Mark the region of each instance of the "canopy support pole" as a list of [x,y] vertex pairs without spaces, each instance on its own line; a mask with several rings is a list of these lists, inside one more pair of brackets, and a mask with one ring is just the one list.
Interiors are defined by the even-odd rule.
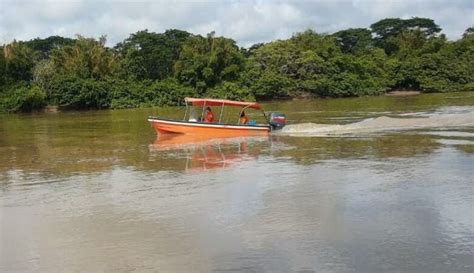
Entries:
[[188,111],[188,104],[189,103],[185,102],[186,108],[185,113],[183,119],[184,122],[186,120],[186,116]]
[[262,111],[264,117],[267,122],[268,124],[269,122],[269,121],[266,115],[264,110],[262,108],[261,112]]
[[206,105],[206,101],[204,101],[203,105],[201,119],[201,123],[204,119],[204,114]]
[[224,102],[222,102],[221,110],[219,118],[219,123],[221,123],[222,116],[223,116]]

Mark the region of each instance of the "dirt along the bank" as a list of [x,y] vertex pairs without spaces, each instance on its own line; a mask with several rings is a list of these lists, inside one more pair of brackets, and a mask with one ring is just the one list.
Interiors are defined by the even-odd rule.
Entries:
[[385,94],[387,96],[410,96],[417,95],[421,94],[421,91],[407,90],[394,90],[396,91],[391,91]]

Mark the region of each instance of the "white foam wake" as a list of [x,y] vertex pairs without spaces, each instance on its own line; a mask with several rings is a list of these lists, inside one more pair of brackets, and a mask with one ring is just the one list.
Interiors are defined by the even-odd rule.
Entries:
[[384,132],[389,131],[400,131],[421,129],[436,128],[440,129],[444,128],[465,127],[474,127],[474,112],[454,114],[437,114],[424,117],[408,118],[395,118],[384,116],[366,119],[359,122],[342,125],[336,125],[309,123],[304,123],[285,126],[278,134],[301,136],[323,136],[355,134],[367,134]]

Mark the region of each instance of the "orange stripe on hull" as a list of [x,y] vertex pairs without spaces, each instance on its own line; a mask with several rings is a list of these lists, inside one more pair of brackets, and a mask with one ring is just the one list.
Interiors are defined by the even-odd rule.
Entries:
[[169,133],[188,134],[197,134],[215,136],[237,136],[260,135],[267,135],[271,129],[269,127],[259,126],[250,126],[228,125],[213,124],[195,123],[189,122],[169,121],[153,119],[148,120],[157,133],[165,134]]

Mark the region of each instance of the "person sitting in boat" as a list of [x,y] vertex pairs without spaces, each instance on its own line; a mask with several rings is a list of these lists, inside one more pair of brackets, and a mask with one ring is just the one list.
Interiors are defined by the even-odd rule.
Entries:
[[239,122],[242,126],[243,125],[247,124],[248,120],[248,117],[246,116],[244,111],[241,112],[243,113],[241,113]]
[[210,107],[207,107],[205,111],[204,118],[204,122],[207,123],[212,123],[214,120],[214,116]]

